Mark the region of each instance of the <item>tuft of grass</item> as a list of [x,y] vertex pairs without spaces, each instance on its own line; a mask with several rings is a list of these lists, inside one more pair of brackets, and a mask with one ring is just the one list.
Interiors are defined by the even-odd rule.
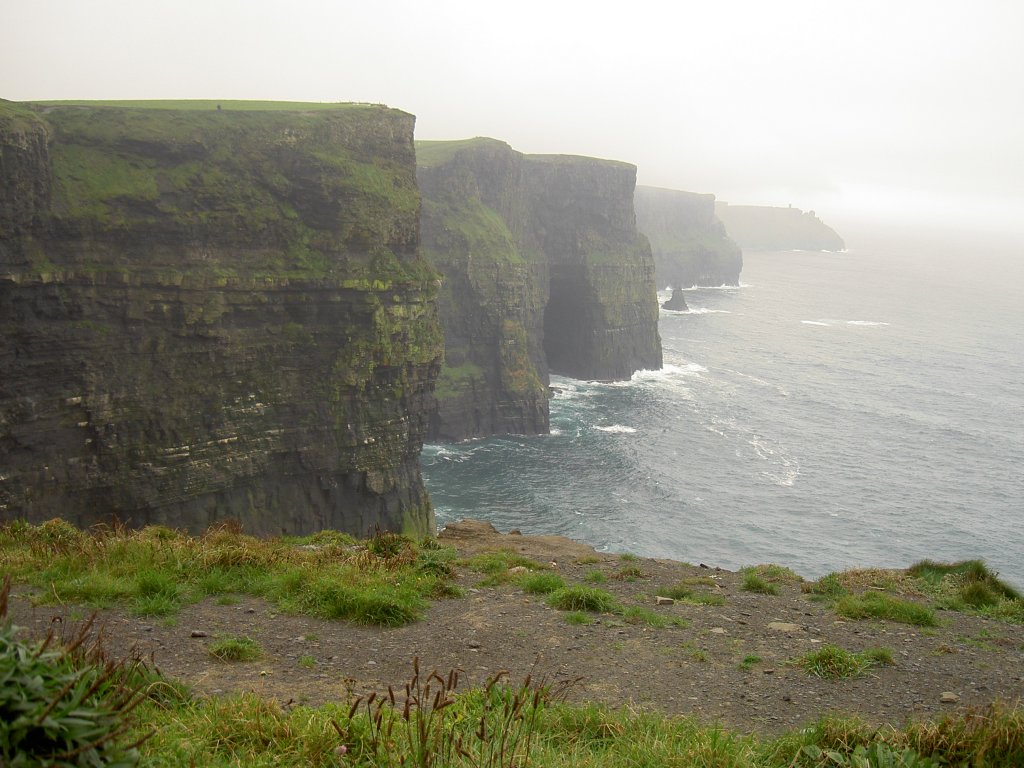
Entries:
[[480,582],[480,586],[497,586],[508,582],[510,578],[508,571],[512,568],[519,567],[532,571],[539,570],[548,570],[548,566],[521,555],[509,549],[503,549],[489,552],[480,553],[462,561],[462,564],[474,571],[484,574],[485,578]]
[[316,660],[314,656],[308,655],[302,655],[298,660],[298,665],[305,669],[313,669],[316,665]]
[[970,560],[948,563],[925,560],[911,566],[907,571],[936,602],[939,607],[944,609],[978,613],[1001,620],[1016,623],[1024,623],[1024,599],[1017,590],[1004,582],[980,560]]
[[654,591],[656,595],[670,598],[678,602],[694,605],[713,606],[724,605],[727,601],[722,595],[696,590],[684,580],[674,585],[657,587]]
[[632,553],[626,552],[619,555],[619,560],[625,562],[634,562],[640,559],[639,557]]
[[743,568],[741,572],[743,576],[742,590],[761,594],[776,595],[780,593],[779,585],[803,583],[804,579],[789,568],[771,563]]
[[616,571],[611,578],[619,580],[632,581],[646,577],[642,569],[638,566],[624,566]]
[[752,571],[744,571],[741,589],[745,591],[761,594],[772,595],[776,595],[781,594],[778,586],[766,580]]
[[613,594],[604,590],[577,585],[557,589],[548,596],[548,604],[560,610],[571,611],[587,611],[597,613],[615,613],[620,611],[621,607]]
[[748,671],[761,662],[762,658],[756,655],[746,655],[740,663],[739,668],[744,671]]
[[208,653],[219,660],[224,661],[253,661],[261,657],[262,650],[256,641],[246,636],[237,637],[233,636],[218,638],[208,646]]
[[530,594],[549,594],[557,590],[564,588],[565,584],[561,576],[557,574],[549,572],[533,572],[525,575],[519,580],[519,584],[524,591]]
[[649,609],[639,606],[631,606],[623,610],[621,614],[625,622],[632,624],[642,624],[656,628],[663,628],[669,626],[686,626],[687,622],[685,620],[674,617],[665,616]]
[[570,611],[565,613],[564,620],[571,625],[588,625],[593,623],[593,618],[587,613],[583,611]]
[[836,601],[833,608],[839,615],[852,619],[874,618],[920,626],[936,626],[937,622],[933,609],[880,592],[867,592],[860,595],[846,595]]
[[893,664],[892,652],[885,648],[874,648],[859,652],[851,652],[837,646],[829,644],[796,659],[792,663],[803,668],[808,674],[825,679],[842,679],[860,676],[872,667]]
[[574,562],[579,565],[583,565],[596,564],[601,562],[602,558],[595,555],[588,555],[577,558]]
[[607,582],[607,577],[601,570],[590,570],[583,577],[585,581],[594,584],[599,584]]
[[814,582],[809,583],[805,582],[801,587],[802,591],[821,598],[828,599],[837,599],[845,595],[849,594],[849,590],[844,586],[840,574],[834,572],[826,575]]

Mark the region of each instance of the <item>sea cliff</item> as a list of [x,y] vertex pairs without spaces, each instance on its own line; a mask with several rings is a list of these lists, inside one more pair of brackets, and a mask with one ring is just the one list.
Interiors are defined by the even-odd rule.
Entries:
[[445,338],[445,362],[437,389],[437,408],[431,421],[430,439],[451,440],[505,433],[534,434],[548,432],[548,370],[579,378],[611,380],[629,378],[637,369],[661,367],[661,355],[652,257],[646,239],[637,233],[633,203],[636,169],[628,164],[583,157],[523,155],[498,140],[479,138],[461,141],[417,143],[418,177],[424,200],[421,228],[424,256],[445,276],[439,302]]
[[161,523],[196,530],[223,518],[237,518],[254,533],[299,533],[330,527],[365,536],[378,527],[422,534],[433,530],[433,517],[418,466],[430,398],[443,350],[435,303],[437,276],[419,255],[419,196],[416,184],[412,115],[378,106],[188,103],[22,105],[0,101],[0,473],[0,519],[61,517],[83,525],[115,516],[132,524]]
[[715,214],[715,195],[643,186],[637,186],[635,194],[635,203],[638,229],[649,238],[653,253],[658,287],[680,287],[701,286],[737,285],[742,267],[742,255],[740,247],[727,235],[723,223]]
[[499,434],[542,434],[548,431],[547,361],[543,348],[543,318],[548,299],[548,261],[530,237],[530,208],[523,182],[523,155],[493,138],[446,142],[417,142],[418,177],[423,199],[421,230],[424,257],[444,276],[438,305],[445,338],[445,360],[435,393],[438,406],[431,417],[430,439],[453,440]]
[[729,236],[743,248],[749,250],[842,250],[846,247],[843,240],[836,232],[817,217],[814,211],[805,212],[797,208],[737,205],[719,201],[715,205],[715,211],[724,224]]

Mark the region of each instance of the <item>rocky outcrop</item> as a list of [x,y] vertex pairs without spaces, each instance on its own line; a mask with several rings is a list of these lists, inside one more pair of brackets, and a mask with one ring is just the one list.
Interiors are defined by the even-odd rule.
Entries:
[[542,251],[529,244],[529,206],[522,179],[523,156],[498,140],[480,138],[454,142],[417,142],[418,178],[423,199],[421,234],[424,255],[444,277],[438,304],[445,337],[445,360],[436,390],[437,407],[431,420],[430,439],[454,440],[498,434],[542,434],[548,431],[547,363],[543,350],[543,317],[548,298],[548,267]]
[[653,267],[647,241],[636,232],[632,201],[636,168],[626,164],[579,157],[526,156],[493,139],[479,138],[462,141],[417,143],[418,177],[423,197],[421,232],[424,256],[445,276],[439,303],[445,338],[445,362],[436,391],[437,408],[431,422],[430,439],[451,440],[505,433],[534,434],[548,432],[548,370],[586,379],[624,379],[640,368],[661,367]]
[[581,379],[606,380],[628,379],[636,370],[661,368],[662,358],[653,260],[647,239],[637,232],[633,200],[637,168],[625,163],[577,156],[528,155],[524,167],[524,179],[531,206],[531,229],[549,264],[550,294],[544,317],[544,347],[550,371]]
[[722,220],[729,235],[743,248],[749,250],[821,250],[836,251],[845,249],[844,241],[832,228],[822,222],[813,211],[805,212],[793,207],[777,207],[734,205],[719,201],[715,207],[718,217]]
[[714,195],[642,186],[637,186],[635,194],[637,229],[648,237],[653,253],[658,286],[682,287],[703,286],[738,285],[742,264],[742,254],[740,248],[726,233],[725,227],[716,215]]
[[23,106],[0,101],[0,497],[0,519],[64,517],[82,526],[113,516],[133,524],[160,523],[194,529],[235,517],[254,533],[303,533],[327,527],[364,535],[378,527],[421,534],[433,530],[433,517],[417,464],[442,348],[435,301],[437,276],[420,257],[412,115],[381,107],[297,105],[257,111],[197,104],[181,109],[81,106]]
[[689,310],[682,291],[680,288],[673,288],[669,299],[662,303],[662,308],[666,310],[684,312]]

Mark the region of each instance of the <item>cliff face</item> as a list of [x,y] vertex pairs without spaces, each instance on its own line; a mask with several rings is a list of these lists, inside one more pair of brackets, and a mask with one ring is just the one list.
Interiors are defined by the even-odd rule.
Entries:
[[723,222],[729,235],[745,250],[841,250],[845,248],[844,241],[833,229],[822,222],[813,211],[805,212],[795,208],[732,205],[722,202],[716,202],[716,213]]
[[440,364],[441,336],[435,308],[436,276],[418,255],[418,196],[410,114],[369,106],[266,105],[253,111],[199,104],[179,109],[86,106],[26,106],[0,103],[0,519],[63,517],[83,526],[112,515],[134,524],[159,523],[196,529],[233,516],[254,533],[309,532],[326,526],[365,535],[377,527],[423,534],[434,526],[418,463],[433,382]]
[[524,181],[531,204],[532,231],[547,258],[550,272],[550,298],[544,314],[544,345],[550,371],[577,378],[604,380],[628,379],[636,370],[661,368],[662,358],[653,260],[648,240],[637,232],[633,200],[637,168],[629,164],[576,156],[529,155],[524,166]]
[[430,439],[453,440],[497,434],[540,434],[548,432],[547,367],[542,345],[544,308],[548,298],[547,262],[540,251],[527,243],[529,224],[528,204],[522,182],[522,155],[501,142],[487,138],[453,142],[417,142],[418,178],[423,199],[421,230],[424,257],[445,277],[438,302],[445,339],[445,361],[436,389],[437,407],[429,429]]
[[658,286],[687,287],[700,286],[738,285],[742,262],[742,254],[739,246],[726,235],[725,227],[716,215],[714,195],[638,186],[635,193],[637,229],[648,237],[653,253]]
[[661,354],[652,259],[646,239],[637,234],[632,199],[636,168],[626,164],[580,157],[525,156],[493,138],[448,142],[418,142],[418,177],[424,201],[421,228],[424,254],[445,277],[439,300],[447,357],[436,392],[438,405],[431,423],[429,438],[447,440],[507,433],[532,434],[548,432],[548,370],[586,379],[625,379],[638,369],[661,367]]

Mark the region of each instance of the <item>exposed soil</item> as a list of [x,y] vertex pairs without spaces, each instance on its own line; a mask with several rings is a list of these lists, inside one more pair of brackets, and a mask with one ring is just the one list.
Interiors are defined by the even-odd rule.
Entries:
[[[616,594],[625,604],[641,604],[663,615],[685,619],[687,626],[659,628],[626,623],[618,616],[600,616],[592,625],[568,625],[564,614],[510,584],[481,588],[481,574],[460,567],[458,581],[468,596],[433,603],[423,621],[393,630],[277,613],[271,604],[249,597],[227,606],[212,599],[184,607],[174,622],[134,617],[116,609],[101,612],[108,648],[116,654],[138,649],[168,676],[183,681],[202,694],[251,691],[285,702],[317,704],[392,685],[399,689],[409,678],[413,656],[428,670],[462,669],[463,685],[479,683],[504,669],[517,681],[528,673],[549,679],[578,678],[569,698],[686,714],[741,730],[773,733],[813,721],[827,712],[857,714],[870,722],[895,724],[999,700],[1013,704],[1024,696],[1024,627],[953,612],[940,612],[940,627],[925,629],[891,622],[841,620],[823,603],[810,600],[797,584],[783,584],[779,596],[743,592],[741,574],[661,560],[624,561],[561,537],[500,534],[486,524],[466,521],[447,527],[440,538],[466,555],[502,547],[551,565],[567,582],[581,582],[596,569],[608,577],[600,587]],[[891,648],[896,665],[875,668],[861,678],[823,681],[786,662],[828,642],[853,651],[876,647]],[[82,609],[38,606],[15,594],[10,607],[15,622],[35,634],[44,634],[55,615],[70,619],[86,614]],[[701,589],[725,597],[725,605],[654,604],[654,589],[686,579],[702,579]],[[265,653],[257,662],[219,662],[210,656],[206,645],[221,635],[254,637]],[[624,568],[640,568],[641,577],[617,578]],[[744,670],[740,665],[748,655],[761,658]],[[946,692],[956,695],[956,702],[941,701]]]

